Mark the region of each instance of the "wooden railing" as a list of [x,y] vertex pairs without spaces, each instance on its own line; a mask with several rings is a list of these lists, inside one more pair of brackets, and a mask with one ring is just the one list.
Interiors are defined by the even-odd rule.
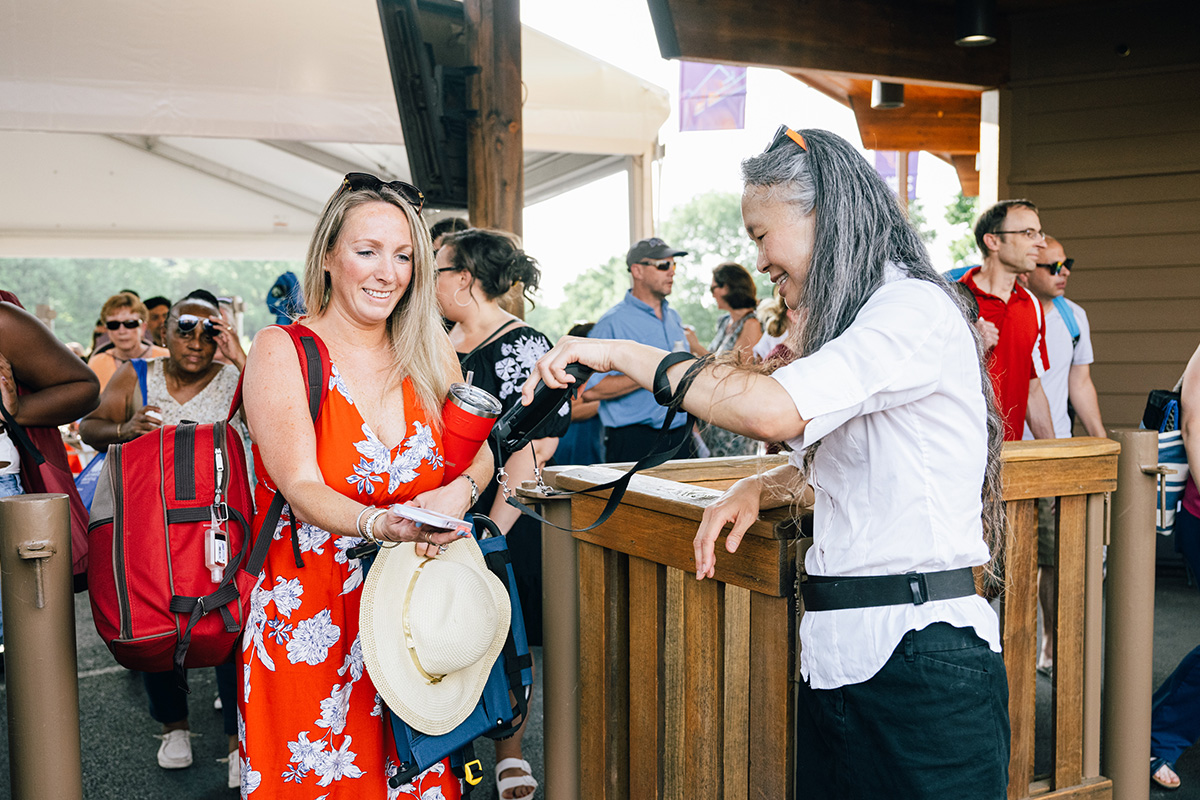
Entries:
[[[798,679],[795,573],[808,540],[801,538],[788,508],[763,513],[733,555],[718,546],[714,580],[695,581],[692,540],[704,508],[736,479],[783,463],[783,456],[673,462],[635,478],[617,512],[599,529],[573,535],[545,533],[547,642],[545,650],[547,797],[626,798],[805,798],[803,780],[794,785],[795,683]],[[1117,444],[1104,438],[1008,444],[1005,449],[1005,493],[1009,516],[1005,569],[1006,587],[1001,613],[1012,730],[1009,797],[1112,797],[1111,782],[1099,775],[1101,551],[1105,533],[1107,493],[1116,488]],[[1037,640],[1036,497],[1058,497],[1058,618],[1054,680],[1052,770],[1048,777],[1034,775]],[[606,492],[543,502],[549,518],[581,528],[598,517]],[[606,467],[571,467],[549,471],[555,489],[574,491],[604,483],[620,473]]]

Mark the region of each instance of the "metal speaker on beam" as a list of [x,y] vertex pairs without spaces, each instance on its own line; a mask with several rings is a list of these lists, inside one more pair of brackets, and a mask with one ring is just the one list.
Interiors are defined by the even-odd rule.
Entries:
[[891,109],[900,108],[905,105],[904,93],[905,89],[904,84],[890,83],[877,80],[872,80],[871,109]]
[[955,7],[956,26],[955,31],[955,44],[961,47],[973,47],[990,45],[996,43],[996,0],[956,0]]

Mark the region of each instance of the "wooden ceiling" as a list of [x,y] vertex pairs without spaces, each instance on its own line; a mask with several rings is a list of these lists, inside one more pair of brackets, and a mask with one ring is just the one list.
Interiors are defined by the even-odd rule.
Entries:
[[[983,90],[1004,84],[1008,77],[1007,17],[1011,14],[1052,5],[1078,4],[1081,0],[997,0],[997,44],[986,47],[964,48],[954,45],[954,0],[652,0],[648,1],[661,53],[666,58],[779,68],[854,109],[865,148],[887,150],[925,150],[955,164],[965,193],[978,194],[975,154],[979,151],[980,97]],[[904,108],[877,110],[870,108],[871,79],[906,84]]]

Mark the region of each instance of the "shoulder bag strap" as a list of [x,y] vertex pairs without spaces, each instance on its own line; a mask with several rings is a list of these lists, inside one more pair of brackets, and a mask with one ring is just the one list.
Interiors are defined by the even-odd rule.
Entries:
[[493,341],[510,326],[521,321],[517,319],[510,319],[505,322],[488,336],[484,340],[461,359],[464,362],[476,354],[485,346]]

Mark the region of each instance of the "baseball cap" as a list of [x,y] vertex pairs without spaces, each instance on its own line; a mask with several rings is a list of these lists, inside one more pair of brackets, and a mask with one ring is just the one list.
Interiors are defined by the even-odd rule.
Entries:
[[652,237],[639,240],[629,249],[626,259],[628,267],[637,262],[650,259],[655,260],[688,255],[688,252],[672,248],[661,239],[656,237]]

